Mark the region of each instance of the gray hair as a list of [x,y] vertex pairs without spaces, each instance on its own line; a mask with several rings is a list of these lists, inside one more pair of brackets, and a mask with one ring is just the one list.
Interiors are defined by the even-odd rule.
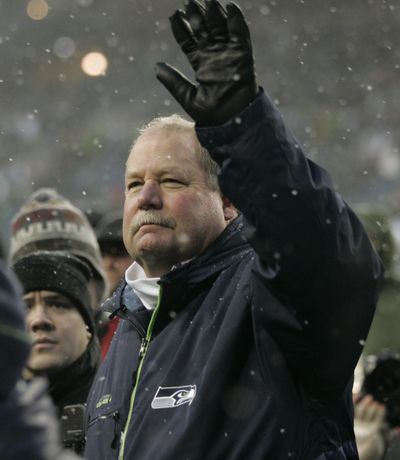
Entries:
[[167,133],[174,132],[189,133],[193,135],[195,139],[197,147],[195,153],[206,176],[208,186],[213,190],[219,190],[218,179],[219,166],[211,157],[208,151],[199,143],[195,130],[195,124],[185,119],[176,113],[167,117],[157,117],[153,119],[148,123],[139,128],[139,135],[132,144],[131,151],[134,147],[138,139],[144,134],[153,129],[164,129]]

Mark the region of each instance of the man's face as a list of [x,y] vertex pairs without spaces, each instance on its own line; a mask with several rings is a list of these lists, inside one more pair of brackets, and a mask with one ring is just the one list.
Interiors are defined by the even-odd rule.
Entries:
[[206,176],[195,153],[196,143],[195,135],[189,132],[166,131],[165,129],[154,128],[140,136],[128,158],[126,167],[125,188],[126,193],[124,210],[123,233],[125,246],[130,254],[144,269],[148,276],[160,276],[170,270],[173,265],[199,255],[223,230],[227,224],[224,213],[224,206],[219,191],[211,190],[207,183]]
[[52,374],[64,369],[75,361],[84,353],[90,340],[91,336],[80,313],[68,298],[58,293],[51,291],[36,291],[25,294],[24,298],[27,308],[27,322],[28,330],[33,342],[27,366],[33,373]]

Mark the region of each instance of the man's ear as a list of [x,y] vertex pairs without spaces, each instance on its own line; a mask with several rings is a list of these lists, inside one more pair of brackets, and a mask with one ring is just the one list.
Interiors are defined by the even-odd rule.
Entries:
[[229,222],[238,216],[238,211],[226,196],[222,195],[223,208],[224,216],[226,221]]
[[88,326],[86,324],[86,334],[88,342],[90,342],[92,338],[92,333],[90,331]]

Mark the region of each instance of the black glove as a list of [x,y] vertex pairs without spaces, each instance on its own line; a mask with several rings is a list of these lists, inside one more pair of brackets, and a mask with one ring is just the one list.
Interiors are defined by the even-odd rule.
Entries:
[[156,75],[159,81],[163,84],[198,126],[216,126],[222,124],[236,116],[251,103],[257,93],[257,88],[250,35],[244,16],[238,6],[233,3],[228,3],[226,11],[217,0],[209,0],[204,7],[194,0],[190,0],[185,11],[179,10],[174,13],[170,19],[172,30],[176,40],[187,57],[195,73],[196,86],[176,69],[165,63],[158,63],[156,67]]

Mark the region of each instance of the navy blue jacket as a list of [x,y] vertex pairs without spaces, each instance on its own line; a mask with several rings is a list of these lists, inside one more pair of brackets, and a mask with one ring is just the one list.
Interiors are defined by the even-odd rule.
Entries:
[[380,263],[359,220],[333,188],[326,172],[306,158],[268,97],[261,91],[254,102],[237,118],[221,127],[196,129],[199,139],[221,166],[219,181],[222,190],[242,213],[201,256],[172,270],[162,277],[158,306],[152,314],[145,310],[128,286],[122,285],[105,307],[122,318],[108,354],[98,373],[88,401],[87,441],[85,455],[88,460],[132,459],[137,460],[315,460],[358,459],[352,425],[351,385],[353,372],[374,313],[382,271]]

